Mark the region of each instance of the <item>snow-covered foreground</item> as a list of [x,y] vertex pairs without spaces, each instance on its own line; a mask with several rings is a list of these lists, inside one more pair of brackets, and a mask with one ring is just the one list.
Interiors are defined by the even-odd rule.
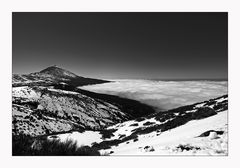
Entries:
[[116,80],[116,81],[108,83],[94,85],[90,85],[79,87],[79,88],[87,90],[94,92],[115,95],[132,99],[140,101],[147,104],[155,106],[163,110],[175,108],[181,106],[190,104],[206,100],[211,98],[220,96],[227,93],[227,81],[163,81],[141,80]]
[[[132,140],[122,143],[117,146],[113,146],[109,149],[99,151],[103,154],[118,155],[228,155],[228,138],[227,119],[228,111],[226,110],[215,115],[201,120],[197,120],[191,121],[186,124],[162,133],[160,135],[155,131],[148,134],[138,135],[138,141]],[[63,142],[70,139],[77,141],[78,146],[86,145],[91,146],[92,143],[96,142],[98,143],[103,141],[102,136],[98,131],[86,131],[82,133],[76,132],[63,134],[59,134],[58,137]],[[210,130],[219,131],[223,131],[223,135],[217,135],[212,132],[207,136],[203,137],[199,137],[201,134]],[[115,136],[121,132],[124,133],[127,133],[122,130],[127,130],[131,132],[129,129],[129,125],[133,122],[131,121],[128,122],[125,122],[125,126],[120,128],[122,129],[115,133]],[[114,137],[110,139],[117,138]]]
[[139,118],[110,126],[103,131],[85,131],[82,133],[76,132],[56,135],[54,136],[49,136],[50,139],[55,138],[60,139],[60,141],[65,141],[69,139],[76,140],[79,146],[86,145],[99,149],[102,154],[119,155],[228,155],[228,109],[227,111],[228,103],[228,97],[225,95],[220,97],[206,101],[186,106],[181,107],[163,112],[156,113],[149,116]]
[[[156,132],[149,133],[138,137],[138,141],[134,142],[131,140],[128,144],[128,142],[115,146],[110,149],[106,150],[102,150],[103,153],[113,151],[112,155],[227,155],[228,134],[227,131],[227,110],[222,112],[221,112],[214,116],[200,120],[191,121],[184,125],[180,126],[176,128],[162,133],[158,137]],[[223,131],[225,132],[221,135],[216,135],[216,138],[214,133],[210,133],[210,135],[206,137],[197,137],[208,130]],[[180,146],[193,148],[189,150],[186,149],[181,150]]]

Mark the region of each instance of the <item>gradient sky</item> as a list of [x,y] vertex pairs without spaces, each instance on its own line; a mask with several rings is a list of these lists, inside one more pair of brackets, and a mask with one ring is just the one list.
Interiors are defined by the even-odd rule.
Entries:
[[227,79],[228,51],[227,41],[228,37],[228,18],[227,13],[80,13],[25,13],[17,12],[13,13],[12,42],[13,72],[18,74],[36,72],[52,65],[57,65],[81,76],[108,79],[130,78],[159,79]]

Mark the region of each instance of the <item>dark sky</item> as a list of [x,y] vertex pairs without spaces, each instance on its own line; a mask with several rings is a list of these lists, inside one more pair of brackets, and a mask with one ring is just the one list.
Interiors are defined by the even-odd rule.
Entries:
[[227,79],[227,64],[228,59],[227,38],[228,26],[227,13],[119,13],[20,13],[13,13],[13,32],[12,37],[13,49],[13,73],[27,73],[39,71],[51,65],[57,65],[73,72],[81,76],[100,78],[124,78],[165,79]]

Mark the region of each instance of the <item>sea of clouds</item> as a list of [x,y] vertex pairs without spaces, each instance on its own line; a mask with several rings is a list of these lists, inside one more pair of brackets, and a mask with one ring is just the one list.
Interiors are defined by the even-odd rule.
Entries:
[[115,95],[126,98],[134,99],[146,104],[154,106],[161,110],[164,110],[203,101],[220,96],[227,94],[228,89],[228,85],[227,81],[163,81],[141,80],[116,80],[116,81],[108,83],[93,85],[84,86],[79,88],[94,92]]

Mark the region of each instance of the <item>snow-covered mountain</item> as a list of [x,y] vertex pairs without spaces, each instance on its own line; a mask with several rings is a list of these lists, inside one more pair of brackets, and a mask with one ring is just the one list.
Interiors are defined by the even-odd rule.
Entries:
[[228,155],[228,131],[227,126],[228,96],[225,95],[220,97],[206,101],[190,105],[177,108],[163,112],[152,114],[146,117],[142,117],[132,120],[110,126],[104,131],[94,131],[76,132],[54,135],[47,137],[50,139],[59,139],[64,142],[67,139],[72,139],[77,141],[79,146],[84,145],[89,145],[98,149],[103,153],[107,153],[111,155],[189,155]]
[[97,84],[109,82],[109,81],[97,79],[87,78],[79,76],[67,70],[61,68],[55,65],[53,66],[51,66],[39,72],[32,73],[28,74],[18,75],[20,74],[13,74],[12,85],[15,86],[28,86],[33,85],[31,86],[42,85],[47,85],[63,83],[64,84],[68,84],[74,86],[80,86],[92,84]]
[[31,73],[27,75],[13,75],[12,102],[12,127],[13,135],[24,134],[34,136],[38,141],[38,137],[47,137],[48,140],[56,139],[62,141],[69,139],[77,140],[78,146],[87,145],[98,150],[103,154],[118,155],[200,155],[228,155],[228,125],[227,121],[228,109],[228,95],[226,95],[205,101],[168,110],[156,112],[154,108],[137,101],[112,95],[102,94],[85,90],[78,86],[109,82],[101,80],[81,77],[73,73],[58,67],[52,66],[39,72]]
[[108,95],[94,93],[78,89],[79,84],[88,84],[100,82],[104,82],[104,81],[80,77],[66,70],[53,66],[36,73],[32,73],[28,75],[13,75],[12,101],[13,133],[16,134],[25,134],[33,136],[43,135],[55,133],[64,132],[75,130],[100,130],[106,127],[106,126],[114,124],[138,117],[153,113],[155,111],[149,106],[145,105],[133,100],[130,100]]

